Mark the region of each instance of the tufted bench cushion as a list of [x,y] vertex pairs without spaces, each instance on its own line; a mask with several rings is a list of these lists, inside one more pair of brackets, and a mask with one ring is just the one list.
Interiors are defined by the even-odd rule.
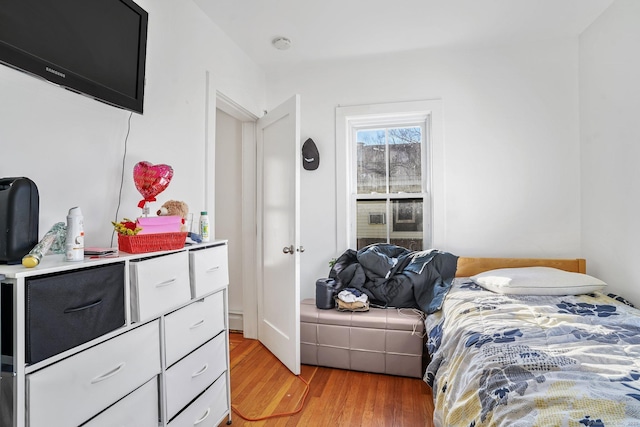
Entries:
[[427,361],[425,348],[424,315],[418,310],[389,308],[385,309],[373,308],[366,312],[344,312],[333,309],[327,310],[317,309],[314,299],[306,299],[301,302],[300,313],[301,363],[305,364],[402,376],[422,378]]

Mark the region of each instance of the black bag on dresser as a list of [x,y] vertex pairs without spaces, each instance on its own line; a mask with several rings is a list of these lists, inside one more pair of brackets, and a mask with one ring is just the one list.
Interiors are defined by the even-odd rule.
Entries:
[[335,302],[334,297],[338,291],[338,283],[334,279],[328,278],[323,278],[316,281],[316,307],[319,309],[331,309],[335,308]]
[[11,264],[19,264],[24,256],[38,243],[39,201],[39,195],[35,183],[26,177],[15,177],[13,178],[0,178],[0,263]]

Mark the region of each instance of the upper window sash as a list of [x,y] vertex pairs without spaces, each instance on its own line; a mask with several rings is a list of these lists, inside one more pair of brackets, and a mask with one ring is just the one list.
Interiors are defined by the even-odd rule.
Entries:
[[389,146],[388,141],[385,137],[385,143],[386,187],[386,192],[370,193],[358,193],[357,170],[357,144],[353,142],[357,140],[357,133],[362,130],[385,129],[403,127],[421,127],[421,148],[420,152],[421,158],[421,191],[407,193],[415,196],[419,194],[430,194],[430,176],[428,155],[430,148],[429,134],[430,124],[430,114],[421,114],[418,116],[414,115],[407,117],[400,115],[394,120],[395,116],[371,118],[349,120],[349,137],[347,142],[350,146],[350,161],[348,166],[349,176],[349,190],[350,194],[359,197],[365,194],[404,194],[401,192],[393,192],[389,193],[389,183],[390,173],[388,169],[389,165]]

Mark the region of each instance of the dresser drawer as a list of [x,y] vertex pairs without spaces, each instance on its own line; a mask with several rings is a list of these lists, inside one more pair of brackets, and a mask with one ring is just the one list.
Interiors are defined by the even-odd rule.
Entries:
[[197,298],[219,289],[229,284],[228,259],[228,249],[226,244],[201,250],[190,251],[190,267],[191,289],[192,297]]
[[150,319],[167,311],[174,307],[187,302],[191,299],[189,279],[188,252],[178,252],[158,257],[137,261],[131,261],[130,266],[131,294],[132,319],[136,322]]
[[170,314],[165,317],[166,366],[170,366],[194,349],[206,342],[226,328],[225,319],[223,292],[221,291],[200,300],[195,301],[188,305]]
[[154,321],[111,339],[27,376],[26,379],[28,408],[32,408],[28,415],[30,427],[78,426],[155,376],[160,372],[160,357],[159,321]]
[[125,267],[123,262],[103,266],[29,278],[25,282],[26,306],[25,328],[26,332],[26,363],[35,363],[84,343],[123,326],[125,322]]
[[226,375],[222,375],[217,381],[181,413],[168,423],[168,427],[216,427],[229,412],[229,403],[227,399],[227,388]]
[[165,375],[166,381],[166,398],[168,419],[170,419],[199,394],[215,381],[226,369],[226,341],[224,332],[220,334],[193,352],[168,369]]
[[125,397],[88,422],[82,425],[82,427],[143,427],[147,426],[152,427],[157,426],[159,421],[158,404],[158,381],[156,376],[144,385]]

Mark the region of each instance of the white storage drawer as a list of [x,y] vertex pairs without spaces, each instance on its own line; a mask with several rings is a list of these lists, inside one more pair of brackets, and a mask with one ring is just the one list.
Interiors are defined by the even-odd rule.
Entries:
[[216,427],[229,412],[229,404],[227,396],[227,388],[226,375],[222,375],[217,381],[181,413],[168,423],[168,427]]
[[157,426],[159,421],[158,406],[158,381],[156,376],[154,378],[85,424],[81,427],[143,427],[147,426],[152,427]]
[[78,426],[160,373],[160,353],[159,322],[157,320],[111,339],[27,376],[26,381],[29,412],[29,427],[65,427]]
[[189,276],[189,268],[188,253],[183,251],[135,262],[130,263],[131,298],[132,318],[134,322],[148,320],[190,300],[191,296]]
[[219,335],[196,350],[168,369],[165,375],[166,381],[166,392],[167,414],[169,420],[199,394],[215,381],[226,369],[226,336],[224,332]]
[[226,328],[223,292],[221,291],[194,302],[166,316],[165,321],[166,365],[170,366],[194,349],[206,342]]
[[191,288],[192,297],[197,298],[219,289],[229,284],[228,259],[228,249],[226,244],[205,249],[190,251],[190,266]]

